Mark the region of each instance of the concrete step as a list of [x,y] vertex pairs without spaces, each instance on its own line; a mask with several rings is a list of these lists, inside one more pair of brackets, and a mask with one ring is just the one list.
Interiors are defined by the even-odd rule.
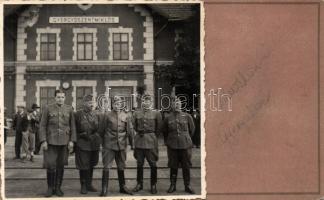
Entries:
[[[46,179],[46,170],[44,169],[18,169],[20,170],[12,169],[6,169],[5,174],[5,179],[15,180],[36,179]],[[79,171],[76,169],[69,168],[64,170],[64,179],[79,179]],[[161,168],[163,169],[158,169],[158,178],[161,179],[169,179],[170,175],[170,170],[166,168]],[[125,172],[125,178],[128,179],[136,179],[136,169],[126,169]],[[191,169],[191,177],[194,178],[199,178],[201,177],[200,170],[201,169]],[[96,179],[101,179],[102,175],[102,169],[96,169],[95,168],[93,177]],[[117,179],[117,171],[116,169],[112,169],[109,174],[111,179]],[[144,173],[144,178],[150,178],[150,170],[145,168]],[[178,177],[182,179],[182,171],[180,168],[178,172]]]
[[[36,155],[33,163],[29,161],[23,163],[19,160],[13,160],[14,154],[14,137],[9,137],[8,141],[5,146],[5,195],[9,198],[25,198],[42,197],[46,191],[47,187],[46,178],[46,171],[42,167],[43,159],[43,155]],[[65,170],[63,184],[62,188],[65,194],[65,197],[98,197],[99,192],[85,195],[80,195],[80,188],[79,173],[75,166],[75,158],[73,154],[69,158],[69,164]],[[162,197],[156,199],[164,199],[163,197],[171,194],[166,193],[170,183],[169,178],[169,170],[167,166],[167,152],[165,146],[161,145],[160,148],[158,166],[158,181],[157,188],[159,192],[157,195]],[[200,155],[200,149],[194,148],[192,154],[192,161],[193,167],[191,171],[191,184],[196,192],[201,192]],[[133,156],[133,152],[128,148],[125,174],[126,184],[130,189],[136,186],[136,161]],[[113,196],[127,197],[119,193],[119,189],[117,176],[116,166],[114,162],[110,175],[109,188],[109,197],[101,199],[107,199]],[[144,177],[144,190],[136,194],[138,196],[149,196],[151,195],[149,191],[150,185],[149,176],[150,178],[150,171],[147,162],[145,162]],[[96,188],[100,190],[101,186],[102,163],[101,153],[100,152],[99,162],[94,172],[94,179],[93,183]],[[181,169],[179,169],[178,176],[177,191],[171,195],[189,195],[183,191],[184,189]]]
[[[5,159],[5,169],[21,169],[28,168],[33,169],[42,168],[43,159],[43,155],[35,155],[34,160],[34,162],[26,161],[24,163],[19,160],[13,160],[12,157],[10,158]],[[137,167],[136,160],[132,157],[131,153],[128,153],[127,156],[126,164],[127,168],[135,168]],[[167,158],[163,157],[161,157],[157,163],[158,168],[166,168],[168,167],[167,162],[168,164]],[[75,163],[75,156],[73,155],[69,156],[67,168],[76,168]],[[200,159],[194,158],[192,160],[192,167],[195,168],[200,168]],[[98,168],[103,168],[101,155],[100,154],[98,165],[96,167]],[[149,166],[146,160],[145,163],[144,167],[149,167]],[[117,167],[114,161],[113,166],[113,167]]]
[[[27,180],[23,181],[19,180],[6,180],[5,195],[8,198],[28,198],[43,197],[47,189],[47,185],[46,180]],[[99,191],[94,193],[89,193],[85,195],[80,195],[80,184],[79,180],[63,179],[62,189],[65,194],[64,197],[83,197],[87,198],[92,197],[98,197],[101,187],[101,180],[94,179],[93,184]],[[177,191],[169,195],[166,191],[168,188],[170,183],[169,180],[163,179],[159,179],[157,186],[158,194],[155,195],[161,198],[156,197],[156,199],[164,199],[165,196],[188,195],[184,190],[183,182],[180,178],[177,182]],[[108,190],[109,190],[108,197],[101,199],[107,199],[111,197],[132,197],[132,196],[121,194],[119,192],[119,186],[117,180],[110,180]],[[151,196],[149,191],[150,187],[150,181],[145,179],[144,182],[144,189],[133,196]],[[196,191],[197,194],[200,194],[201,188],[200,179],[192,178],[191,183],[192,188]],[[131,189],[135,187],[136,183],[136,180],[126,180],[127,187]]]

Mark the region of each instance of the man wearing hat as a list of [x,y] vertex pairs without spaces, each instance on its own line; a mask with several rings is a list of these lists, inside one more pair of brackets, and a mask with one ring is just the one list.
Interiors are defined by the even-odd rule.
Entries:
[[162,118],[160,112],[152,110],[152,96],[148,95],[144,95],[141,99],[142,103],[140,111],[135,111],[133,117],[133,124],[136,135],[135,134],[134,143],[135,145],[134,156],[137,161],[137,185],[132,191],[137,192],[143,189],[143,166],[146,158],[151,168],[151,193],[156,195],[157,191],[156,187],[157,181],[157,167],[156,163],[158,160],[158,136],[161,130],[162,124]]
[[76,153],[75,158],[76,166],[79,170],[81,187],[81,194],[87,194],[88,191],[93,192],[98,191],[92,186],[93,170],[94,166],[98,165],[99,155],[99,151],[101,142],[101,138],[98,132],[99,120],[99,116],[95,113],[94,108],[95,103],[92,95],[86,95],[83,99],[83,108],[75,113],[76,129],[77,138],[76,149]]
[[28,110],[27,119],[28,119],[27,130],[26,132],[23,132],[23,150],[26,155],[26,157],[24,158],[30,157],[30,161],[34,162],[33,161],[35,148],[39,130],[40,115],[38,111],[37,110],[38,107],[37,104],[33,104],[31,109]]
[[119,185],[120,189],[120,193],[128,194],[132,195],[132,192],[126,187],[124,173],[126,157],[127,141],[128,140],[133,150],[133,135],[131,125],[131,118],[122,110],[126,107],[123,101],[120,97],[115,97],[113,100],[113,111],[105,113],[103,119],[100,123],[100,132],[102,136],[103,140],[102,158],[103,162],[102,188],[100,196],[107,196],[109,175],[109,170],[111,169],[114,159],[117,165]]
[[23,135],[23,140],[22,144],[23,148],[23,151],[25,155],[22,161],[25,162],[25,159],[29,158],[31,162],[33,162],[35,146],[35,136],[36,132],[39,127],[39,116],[36,115],[32,109],[28,109],[27,113],[27,117],[28,121],[26,124],[27,128],[25,129],[27,130],[22,133]]
[[40,112],[40,107],[35,103],[33,103],[31,108],[32,110],[33,125],[33,129],[35,134],[35,147],[34,154],[39,154],[40,148],[39,135],[39,131],[40,117],[41,119]]
[[28,122],[27,115],[25,111],[25,107],[22,105],[18,105],[17,107],[18,111],[17,112],[14,116],[13,125],[13,130],[15,130],[15,136],[16,134],[15,141],[15,158],[13,159],[18,159],[22,158],[20,157],[22,141],[22,132],[26,131]]
[[62,182],[64,173],[64,165],[67,165],[68,157],[68,151],[72,152],[73,150],[74,142],[76,142],[76,137],[75,122],[73,110],[72,106],[64,104],[65,98],[65,94],[63,90],[55,90],[55,103],[44,107],[41,117],[39,137],[42,144],[41,148],[44,152],[44,166],[47,170],[47,179],[48,189],[45,196],[49,197],[55,194],[58,196],[63,196],[64,194],[61,189]]
[[190,114],[181,111],[181,102],[179,98],[174,98],[172,102],[172,112],[164,119],[163,130],[165,143],[167,147],[168,163],[169,168],[170,166],[170,180],[171,184],[167,192],[172,193],[176,191],[176,187],[177,175],[179,166],[183,167],[182,168],[185,190],[187,193],[194,194],[194,190],[190,187],[190,178],[191,156],[192,146],[193,146],[191,138],[195,131],[195,128],[193,120]]

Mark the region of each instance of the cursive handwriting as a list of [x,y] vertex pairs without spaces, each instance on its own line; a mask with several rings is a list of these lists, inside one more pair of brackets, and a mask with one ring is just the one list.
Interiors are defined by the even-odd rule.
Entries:
[[249,106],[247,106],[247,111],[245,115],[233,125],[230,127],[225,129],[225,131],[220,133],[222,137],[222,143],[224,144],[230,140],[232,138],[239,133],[239,131],[255,118],[260,111],[269,103],[270,99],[270,94],[268,91],[268,94],[263,98],[259,100],[253,104]]

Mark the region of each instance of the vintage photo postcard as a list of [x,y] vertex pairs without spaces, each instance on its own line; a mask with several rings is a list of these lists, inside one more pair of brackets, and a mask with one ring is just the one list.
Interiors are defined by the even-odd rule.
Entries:
[[1,120],[2,198],[7,199],[48,198],[121,199],[206,199],[204,128],[204,113],[203,54],[203,10],[202,3],[198,1],[174,2],[170,1],[122,2],[112,1],[106,2],[48,1],[1,1],[2,21],[2,38],[1,97]]

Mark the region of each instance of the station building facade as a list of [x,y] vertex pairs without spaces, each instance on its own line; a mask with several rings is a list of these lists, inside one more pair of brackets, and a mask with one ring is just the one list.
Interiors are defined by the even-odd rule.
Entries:
[[[94,4],[70,5],[44,5],[24,6],[9,10],[5,19],[4,27],[4,92],[5,106],[9,113],[14,113],[17,105],[24,105],[29,109],[34,102],[41,106],[54,102],[54,91],[60,87],[66,91],[66,103],[78,109],[85,94],[92,93],[99,104],[110,103],[102,101],[102,97],[113,96],[117,94],[127,96],[128,108],[132,109],[138,107],[137,93],[141,90],[154,96],[156,101],[155,107],[159,107],[157,99],[158,88],[162,88],[164,93],[170,93],[171,89],[166,80],[157,77],[153,70],[159,65],[172,65],[175,52],[175,42],[181,29],[180,23],[173,23],[165,13],[175,10],[180,10],[173,7],[160,6],[151,7],[144,5],[112,4],[98,5]],[[187,6],[187,11],[189,17],[191,9]]]

